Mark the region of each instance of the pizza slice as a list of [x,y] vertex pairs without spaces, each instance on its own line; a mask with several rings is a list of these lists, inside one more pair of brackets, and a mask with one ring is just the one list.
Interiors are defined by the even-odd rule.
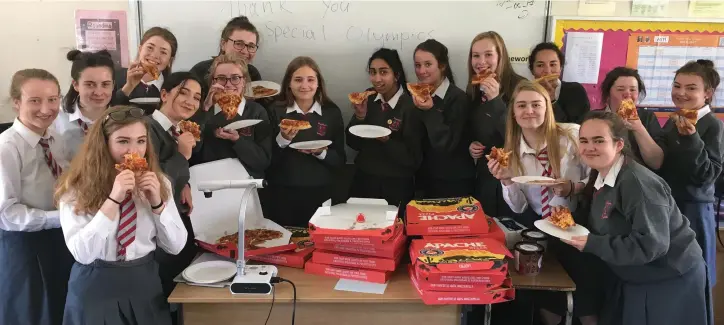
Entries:
[[305,130],[311,128],[311,124],[307,121],[290,119],[283,119],[280,123],[280,127],[287,129]]
[[147,162],[145,158],[137,154],[139,153],[129,153],[124,155],[124,162],[120,164],[116,164],[115,167],[118,171],[129,170],[135,173],[142,173],[148,171],[149,167]]
[[153,79],[154,80],[158,80],[160,77],[160,73],[156,65],[146,62],[141,62],[142,66],[145,73],[149,74]]
[[554,209],[555,211],[551,213],[547,220],[554,225],[564,230],[568,228],[576,225],[570,210],[567,207],[561,206],[557,208],[559,209]]
[[540,77],[534,80],[534,82],[539,83],[539,84],[545,81],[546,82],[555,81],[553,80],[558,80],[560,76],[559,74],[551,74]]
[[228,121],[232,119],[237,115],[238,107],[241,103],[242,99],[240,95],[233,92],[224,92],[222,93],[218,93],[214,95],[214,99],[216,103],[221,109]]
[[422,83],[407,83],[407,89],[409,90],[413,97],[417,98],[419,101],[423,101],[430,97],[434,89],[433,85]]
[[625,120],[638,120],[639,118],[638,114],[637,109],[633,100],[629,98],[622,100],[617,113],[620,117]]
[[499,163],[501,167],[506,168],[509,166],[509,157],[512,152],[513,151],[505,152],[505,150],[501,148],[493,147],[491,150],[489,155],[485,155],[488,160],[495,160]]
[[680,109],[671,114],[672,117],[682,117],[689,121],[692,125],[696,125],[698,118],[698,110],[694,109]]
[[483,80],[490,78],[495,78],[496,74],[490,69],[486,69],[475,75],[471,81],[471,84],[476,85],[480,84]]
[[265,87],[260,85],[259,85],[252,87],[252,91],[253,97],[258,98],[266,97],[270,96],[275,95],[278,91],[274,89]]
[[191,133],[196,141],[200,141],[200,128],[198,124],[194,122],[190,121],[183,121],[179,122],[179,128],[183,133],[187,132]]
[[358,105],[362,104],[368,97],[372,95],[377,94],[377,92],[373,90],[366,90],[368,91],[360,92],[356,92],[348,94],[349,99],[353,104]]

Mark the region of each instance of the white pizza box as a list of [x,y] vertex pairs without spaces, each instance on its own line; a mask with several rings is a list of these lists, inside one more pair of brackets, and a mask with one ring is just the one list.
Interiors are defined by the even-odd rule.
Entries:
[[[217,240],[223,236],[238,233],[239,215],[244,192],[250,189],[226,189],[214,191],[211,198],[206,198],[203,192],[199,191],[197,184],[202,181],[243,180],[251,178],[242,164],[236,159],[227,158],[221,160],[195,165],[190,168],[190,184],[194,208],[190,218],[194,231],[194,237],[201,246],[223,256],[235,258],[236,246],[217,244]],[[250,250],[244,254],[248,256],[265,254],[294,249],[296,245],[289,245],[292,233],[276,223],[264,217],[258,194],[254,188],[250,190],[254,191],[247,201],[245,221],[245,229],[268,229],[280,231],[283,235],[281,238],[267,241],[258,245],[260,249]]]
[[[309,221],[309,232],[313,242],[327,244],[351,244],[371,246],[378,246],[386,243],[402,230],[402,224],[397,219],[398,207],[388,204],[384,199],[351,198],[345,203],[331,206],[331,200],[326,201],[315,213]],[[364,220],[359,219],[361,214]]]
[[522,232],[528,229],[528,228],[509,217],[502,217],[498,218],[494,218],[494,220],[503,232],[505,234],[506,248],[513,250],[515,245],[522,240]]

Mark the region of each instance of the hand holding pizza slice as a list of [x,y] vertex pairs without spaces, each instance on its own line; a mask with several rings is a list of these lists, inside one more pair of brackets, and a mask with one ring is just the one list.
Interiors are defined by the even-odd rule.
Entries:
[[134,153],[129,153],[124,155],[124,162],[120,164],[115,165],[116,170],[121,171],[126,170],[126,169],[130,170],[136,174],[142,173],[148,171],[149,167],[147,162],[145,158],[140,156],[138,153],[132,152]]
[[142,61],[141,64],[145,73],[149,74],[153,79],[154,80],[158,80],[160,77],[160,73],[157,67],[153,64],[148,62]]
[[179,122],[179,127],[181,131],[185,133],[186,132],[191,133],[196,141],[200,141],[200,128],[198,124],[194,122],[190,121],[184,121],[186,120]]
[[238,107],[241,103],[242,99],[240,95],[236,93],[226,91],[228,92],[218,93],[214,95],[216,103],[217,103],[226,117],[227,120],[231,120],[236,116],[238,111]]
[[471,84],[475,85],[479,85],[480,84],[486,79],[491,78],[495,78],[496,74],[490,69],[484,69],[479,73],[472,77]]
[[680,109],[671,114],[671,116],[678,116],[685,119],[686,120],[693,125],[696,125],[698,117],[698,110],[694,109]]
[[372,95],[377,94],[377,92],[373,90],[366,90],[368,91],[360,92],[356,92],[348,94],[348,97],[351,103],[355,105],[359,105],[363,103],[368,97]]
[[501,148],[493,147],[490,152],[491,153],[485,156],[489,160],[493,160],[497,161],[500,166],[504,168],[510,167],[509,166],[509,157],[512,152],[513,151],[505,152],[505,150]]
[[434,90],[434,86],[429,84],[421,83],[408,83],[407,88],[410,92],[417,107],[423,109],[430,109],[432,106],[432,94]]
[[620,117],[625,120],[639,120],[639,116],[635,104],[633,100],[629,98],[622,100],[617,113]]

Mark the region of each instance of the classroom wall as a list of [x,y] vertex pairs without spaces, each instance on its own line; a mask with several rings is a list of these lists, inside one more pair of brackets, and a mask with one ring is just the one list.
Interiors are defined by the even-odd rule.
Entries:
[[[579,4],[580,0],[554,0],[552,4],[551,15],[564,16],[578,16],[583,13],[579,13]],[[688,17],[689,0],[669,0],[668,11],[666,17]],[[611,16],[626,17],[630,16],[632,1],[628,0],[613,0],[615,3],[615,11],[613,15],[608,15],[594,14],[598,16]]]

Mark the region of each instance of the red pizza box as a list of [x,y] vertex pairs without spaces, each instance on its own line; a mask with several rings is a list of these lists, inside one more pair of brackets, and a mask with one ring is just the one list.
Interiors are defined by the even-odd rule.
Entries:
[[297,249],[293,251],[284,252],[267,255],[254,256],[249,258],[251,260],[262,262],[275,265],[303,269],[305,264],[311,257],[315,249],[312,246],[307,248]]
[[331,244],[339,244],[373,246],[382,246],[391,240],[398,232],[402,231],[403,225],[397,218],[397,207],[390,205],[384,200],[376,199],[351,198],[345,203],[332,206],[330,201],[325,202],[315,213],[309,221],[309,232],[314,243]]
[[478,238],[421,239],[413,240],[410,246],[410,257],[415,270],[420,276],[430,282],[438,283],[442,282],[455,283],[471,282],[476,283],[497,283],[506,276],[508,267],[505,257],[512,258],[512,255],[505,246],[496,240],[488,238]]
[[480,290],[472,291],[434,291],[422,289],[413,272],[412,267],[408,268],[412,283],[426,305],[460,305],[483,304],[490,304],[510,301],[515,298],[515,290],[512,286],[512,282],[509,278],[500,286],[491,290],[484,291]]
[[487,217],[487,221],[489,229],[489,232],[485,234],[458,235],[427,235],[422,238],[429,239],[452,238],[489,238],[494,239],[502,243],[506,243],[506,237],[505,233],[498,224],[493,218]]
[[488,233],[489,229],[485,214],[480,203],[474,197],[461,197],[457,198],[416,200],[411,201],[406,208],[406,232],[408,236],[419,235],[423,236],[434,235],[458,235],[481,234]]
[[407,236],[405,236],[404,231],[399,231],[395,237],[394,237],[385,244],[381,246],[371,246],[347,244],[335,243],[325,243],[315,242],[314,246],[319,249],[330,251],[377,257],[392,259],[396,256],[398,250],[406,250]]
[[[260,247],[245,251],[245,258],[251,258],[257,256],[264,256],[284,252],[288,252],[312,247],[314,243],[309,240],[309,234],[305,228],[297,227],[283,227],[284,232],[289,234],[289,240],[288,244],[269,247]],[[236,245],[232,244],[211,244],[203,241],[197,240],[197,244],[202,248],[206,250],[228,258],[235,259],[237,258],[238,250]]]
[[375,283],[386,283],[392,275],[393,271],[385,271],[371,270],[352,268],[335,266],[315,263],[311,261],[308,261],[305,266],[305,272],[307,273],[338,278],[356,280]]
[[425,286],[430,285],[429,289],[433,287],[440,288],[451,284],[458,285],[462,284],[471,285],[477,285],[478,288],[489,288],[500,285],[508,276],[508,267],[507,262],[501,267],[494,269],[488,270],[445,272],[441,271],[436,267],[425,264],[416,260],[413,264],[415,274],[419,281]]
[[357,268],[385,271],[394,271],[401,257],[404,250],[398,248],[396,257],[391,259],[359,255],[343,254],[329,251],[317,250],[313,253],[312,260],[314,263]]

